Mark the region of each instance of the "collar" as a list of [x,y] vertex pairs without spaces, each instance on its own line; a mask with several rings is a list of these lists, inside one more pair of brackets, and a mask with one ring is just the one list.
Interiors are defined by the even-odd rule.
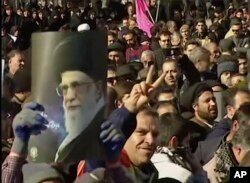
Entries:
[[207,122],[206,123],[203,119],[202,121],[195,116],[196,117],[194,117],[190,120],[192,121],[203,127],[207,127],[205,128],[209,127],[211,129],[213,126]]
[[17,39],[18,38],[10,34],[8,34],[13,41],[16,42]]

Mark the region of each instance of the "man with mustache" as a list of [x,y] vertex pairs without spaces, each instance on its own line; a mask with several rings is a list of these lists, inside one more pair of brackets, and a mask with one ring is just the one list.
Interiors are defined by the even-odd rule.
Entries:
[[197,146],[198,141],[205,140],[205,139],[207,135],[211,130],[214,124],[214,120],[217,118],[218,112],[216,101],[216,99],[211,88],[206,84],[202,82],[198,82],[200,83],[196,83],[190,87],[182,94],[181,98],[180,98],[183,109],[194,114],[194,117],[189,121],[193,122],[193,131],[191,135],[191,146],[192,150],[195,150]]
[[141,182],[143,183],[150,182],[153,180],[157,180],[158,174],[155,168],[150,161],[150,160],[154,153],[156,149],[156,145],[158,134],[158,126],[159,120],[158,113],[149,108],[145,108],[140,110],[137,114],[137,124],[136,128],[132,134],[126,142],[124,147],[124,151],[122,153],[122,158],[121,160],[125,166],[132,174],[134,176],[135,182]]

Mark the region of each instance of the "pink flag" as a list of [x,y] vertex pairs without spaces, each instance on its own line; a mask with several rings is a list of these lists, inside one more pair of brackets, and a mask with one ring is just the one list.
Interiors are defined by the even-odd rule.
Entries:
[[150,29],[153,25],[153,24],[149,19],[147,15],[148,13],[148,7],[145,1],[146,0],[137,0],[135,1],[136,5],[136,15],[138,27],[147,33],[150,38],[151,36]]

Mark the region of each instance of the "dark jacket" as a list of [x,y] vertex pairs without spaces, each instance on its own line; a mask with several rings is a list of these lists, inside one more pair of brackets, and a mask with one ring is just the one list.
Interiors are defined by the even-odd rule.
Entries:
[[228,118],[223,118],[220,122],[213,126],[212,131],[208,134],[207,139],[210,139],[219,137],[224,135],[229,131],[230,131],[232,125],[232,121],[231,119],[227,117]]
[[232,36],[227,39],[233,40],[234,43],[236,48],[237,52],[241,52],[246,53],[247,51],[250,47],[250,39],[249,37],[245,37],[242,35],[241,37],[237,38],[233,36]]
[[207,136],[208,133],[210,132],[211,128],[210,128],[201,122],[195,117],[194,116],[191,120],[190,118],[190,124],[191,122],[190,126],[191,134],[190,132],[191,137],[190,142],[190,146],[192,150],[192,152],[196,151],[199,142],[205,140]]
[[165,55],[163,49],[161,48],[158,49],[154,51],[155,56],[156,64],[157,69],[160,70],[162,69],[162,65],[163,65],[165,59]]
[[227,134],[225,135],[224,135],[213,138],[208,139],[204,141],[199,142],[198,145],[198,146],[194,154],[198,160],[199,160],[202,165],[204,165],[210,161],[213,158],[214,154],[218,149],[220,145],[221,145],[225,138]]
[[137,181],[135,182],[142,183],[155,183],[158,179],[158,172],[157,170],[151,162],[149,163],[145,166],[143,168],[137,169],[139,168],[134,168],[135,172],[135,177],[136,175]]

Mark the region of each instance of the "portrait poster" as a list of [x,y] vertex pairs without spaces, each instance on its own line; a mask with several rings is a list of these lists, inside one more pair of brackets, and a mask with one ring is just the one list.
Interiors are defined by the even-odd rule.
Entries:
[[[31,58],[32,78],[32,100],[39,103],[45,107],[44,116],[49,120],[48,129],[37,136],[33,136],[29,145],[29,155],[34,157],[39,155],[44,156],[33,147],[39,147],[39,138],[43,140],[42,146],[43,152],[50,151],[49,159],[54,159],[55,162],[66,163],[74,163],[85,159],[98,158],[103,159],[103,149],[99,139],[100,129],[100,125],[103,121],[105,117],[106,85],[107,63],[107,44],[105,33],[96,31],[87,31],[82,33],[74,32],[56,32],[34,33],[32,36]],[[49,137],[55,139],[50,141]],[[53,138],[54,135],[58,138]]]

